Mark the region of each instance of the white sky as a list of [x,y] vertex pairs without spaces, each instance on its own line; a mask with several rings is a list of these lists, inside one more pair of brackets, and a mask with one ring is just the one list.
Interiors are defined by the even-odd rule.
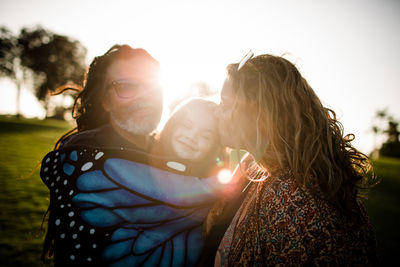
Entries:
[[[161,62],[164,71],[167,94],[167,100],[177,94],[175,90],[185,90],[191,82],[206,81],[214,88],[220,88],[225,75],[225,65],[239,61],[250,48],[257,54],[270,53],[278,55],[290,52],[290,58],[295,63],[325,104],[334,109],[339,115],[347,133],[352,132],[356,134],[355,146],[367,153],[372,149],[374,139],[370,131],[372,120],[376,110],[386,108],[396,118],[400,119],[400,0],[332,1],[293,0],[273,1],[230,0],[196,1],[147,0],[143,1],[102,1],[0,0],[0,24],[8,27],[16,33],[24,26],[31,27],[40,23],[44,28],[79,39],[89,50],[88,64],[95,55],[102,54],[115,43],[126,43],[136,47],[143,47]],[[0,112],[15,112],[15,94],[6,81],[0,81]],[[26,91],[23,112],[36,115],[40,113]]]

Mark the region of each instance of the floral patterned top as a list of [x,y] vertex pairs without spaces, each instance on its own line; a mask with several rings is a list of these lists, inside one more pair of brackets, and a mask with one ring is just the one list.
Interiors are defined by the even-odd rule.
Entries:
[[356,205],[359,209],[359,218],[344,216],[329,203],[311,193],[306,187],[297,185],[289,172],[275,177],[266,177],[265,181],[253,183],[243,203],[232,221],[221,242],[216,257],[215,266],[306,266],[310,265],[357,266],[372,266],[378,264],[374,233],[363,205],[357,201]]

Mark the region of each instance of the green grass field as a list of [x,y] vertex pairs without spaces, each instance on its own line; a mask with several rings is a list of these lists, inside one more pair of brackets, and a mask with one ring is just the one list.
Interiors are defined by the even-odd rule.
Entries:
[[0,116],[0,221],[1,234],[0,239],[0,266],[42,266],[40,257],[44,234],[40,229],[41,222],[48,205],[48,191],[39,178],[39,169],[38,165],[45,154],[51,150],[57,138],[71,126],[64,122],[54,121],[22,120],[8,119]]
[[365,203],[372,224],[374,228],[377,239],[379,252],[382,265],[387,266],[394,266],[398,264],[398,258],[400,234],[400,211],[400,159],[388,158],[381,158],[373,161],[374,171],[381,182],[370,190],[368,199]]
[[[39,178],[39,168],[35,169],[45,154],[51,150],[58,137],[71,127],[65,122],[47,120],[43,121],[8,118],[0,115],[0,227],[1,231],[0,240],[0,266],[43,266],[40,260],[44,231],[40,229],[41,222],[48,205],[48,191]],[[374,161],[375,172],[382,181],[370,191],[369,198],[365,203],[377,236],[382,263],[386,265],[393,263],[398,252],[397,243],[400,238],[400,231],[397,227],[400,223],[400,159],[380,159]]]

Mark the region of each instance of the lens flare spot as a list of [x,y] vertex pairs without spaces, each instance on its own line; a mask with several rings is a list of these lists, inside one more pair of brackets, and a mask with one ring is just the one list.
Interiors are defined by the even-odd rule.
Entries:
[[225,184],[229,183],[232,179],[232,175],[231,171],[227,169],[222,169],[224,170],[219,171],[218,176],[218,181],[223,184]]

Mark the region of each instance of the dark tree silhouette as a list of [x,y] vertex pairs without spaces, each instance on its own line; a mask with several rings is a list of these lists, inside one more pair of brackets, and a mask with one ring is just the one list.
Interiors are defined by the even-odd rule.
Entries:
[[399,143],[399,136],[400,132],[397,129],[397,127],[399,123],[394,121],[389,121],[389,126],[387,131],[386,132],[388,135],[388,140],[387,142],[395,143]]
[[86,67],[85,60],[86,59],[87,49],[77,40],[72,39],[66,36],[55,34],[40,27],[37,27],[33,29],[23,28],[20,33],[18,40],[19,45],[23,48],[21,52],[21,65],[32,70],[35,74],[34,84],[36,96],[43,104],[47,111],[48,100],[47,96],[49,91],[51,92],[62,85],[69,83],[81,84]]
[[7,77],[14,81],[17,87],[17,115],[20,115],[19,102],[20,93],[22,84],[31,77],[36,97],[40,100],[47,112],[48,104],[48,93],[53,91],[62,85],[69,83],[81,84],[86,68],[86,58],[87,50],[79,41],[63,35],[56,34],[39,26],[32,28],[23,28],[17,37],[13,33],[5,27],[0,27],[0,76]]
[[16,114],[19,118],[20,114],[20,99],[21,87],[26,77],[25,72],[28,70],[22,66],[20,57],[22,48],[18,45],[18,39],[10,30],[5,27],[0,27],[0,77],[7,77],[12,80],[15,84],[17,88],[16,107]]
[[384,142],[379,150],[379,155],[383,156],[396,157],[400,157],[400,146],[399,135],[400,133],[397,128],[399,124],[399,122],[395,120],[393,116],[389,114],[387,110],[383,109],[384,110],[377,110],[375,118],[388,125],[386,130],[382,129],[375,125],[371,127],[373,131],[376,135],[380,133],[386,135],[387,137],[386,141]]

